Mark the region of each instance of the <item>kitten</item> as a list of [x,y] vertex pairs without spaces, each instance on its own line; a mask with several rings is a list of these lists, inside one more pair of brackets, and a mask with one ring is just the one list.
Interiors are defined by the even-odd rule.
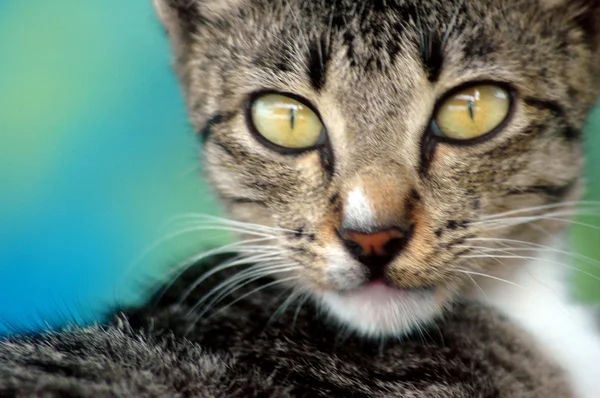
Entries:
[[176,66],[184,88],[193,124],[203,139],[206,173],[235,220],[272,227],[273,241],[289,264],[269,271],[301,291],[308,291],[339,323],[367,337],[398,336],[430,322],[454,299],[470,296],[494,305],[535,336],[547,352],[566,368],[581,397],[597,396],[600,386],[600,341],[588,311],[569,301],[566,285],[570,259],[563,246],[564,218],[580,195],[583,158],[581,128],[599,94],[600,82],[600,2],[589,0],[372,1],[340,0],[205,0],[200,2],[156,0],[157,8],[170,34],[177,57]]
[[[206,173],[246,240],[263,241],[265,257],[253,256],[258,265],[224,282],[198,286],[202,293],[184,294],[198,283],[183,278],[173,301],[129,313],[116,325],[29,340],[18,339],[0,346],[0,386],[9,392],[32,394],[64,384],[73,395],[94,396],[85,386],[91,380],[103,387],[136,385],[122,394],[139,396],[155,377],[163,394],[230,395],[243,390],[212,390],[206,372],[225,362],[226,370],[215,370],[215,380],[234,380],[245,371],[257,376],[239,382],[271,395],[447,396],[566,397],[572,385],[577,397],[595,397],[600,389],[600,343],[588,312],[567,300],[561,217],[572,209],[581,189],[582,126],[600,91],[600,2],[592,0],[477,0],[371,0],[155,0],[156,8],[169,33],[193,125],[203,140]],[[194,308],[210,289],[234,284],[241,307],[214,313],[210,322]],[[296,329],[293,314],[283,314],[262,340],[257,336],[281,303],[271,288],[291,288],[291,297],[309,297],[312,302],[301,308]],[[259,276],[276,278],[257,293],[239,284]],[[355,334],[337,347],[335,340],[340,327]],[[441,338],[414,339],[424,327],[434,336],[438,325]],[[332,330],[317,312],[322,309],[339,325]],[[496,308],[454,303],[475,298]],[[552,360],[564,368],[568,378],[565,386]],[[378,353],[369,344],[390,340]],[[535,344],[519,332],[519,327],[534,335]],[[225,358],[203,356],[202,347]]]

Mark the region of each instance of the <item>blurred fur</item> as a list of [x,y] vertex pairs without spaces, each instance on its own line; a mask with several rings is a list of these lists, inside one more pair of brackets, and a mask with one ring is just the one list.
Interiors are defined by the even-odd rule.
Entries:
[[[343,335],[309,304],[272,319],[283,300],[278,289],[273,288],[260,291],[198,323],[188,311],[206,291],[222,281],[230,272],[210,279],[180,304],[181,294],[210,267],[215,267],[227,259],[221,257],[218,262],[207,261],[188,271],[154,301],[143,308],[120,312],[109,325],[75,329],[28,338],[16,337],[0,343],[0,397],[84,397],[88,398],[119,397],[382,397],[474,398],[479,397],[518,398],[566,398],[571,394],[560,370],[540,353],[531,339],[505,318],[475,303],[459,304],[439,322],[439,329],[423,335],[416,334],[400,340],[395,339],[367,342],[357,336]],[[262,280],[236,291],[231,299],[237,299],[262,285]]]

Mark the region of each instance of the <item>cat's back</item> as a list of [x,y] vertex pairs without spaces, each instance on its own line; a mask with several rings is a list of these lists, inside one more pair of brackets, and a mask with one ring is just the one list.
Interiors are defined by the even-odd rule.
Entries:
[[193,270],[182,276],[157,302],[116,315],[111,325],[72,330],[28,339],[20,338],[0,343],[0,396],[87,397],[203,397],[207,396],[330,397],[497,397],[517,398],[526,397],[562,398],[571,396],[561,371],[538,351],[532,340],[503,317],[479,304],[469,303],[457,304],[437,325],[426,327],[410,336],[398,341],[366,341],[350,335],[321,316],[312,303],[298,307],[295,302],[277,316],[273,316],[287,298],[280,290],[266,288],[256,291],[264,280],[238,289],[231,300],[241,300],[228,307],[222,304],[198,320],[201,308],[190,311],[200,298],[223,280],[219,277],[205,284],[181,303],[182,295],[199,274]]
[[190,311],[222,277],[217,278],[182,301],[182,294],[198,276],[196,271],[191,271],[174,284],[170,291],[162,294],[159,303],[130,313],[129,320],[136,328],[151,329],[158,335],[175,335],[220,356],[235,359],[236,376],[261,373],[274,385],[282,387],[292,396],[324,396],[473,397],[567,397],[571,395],[562,371],[538,351],[536,344],[530,337],[501,315],[479,304],[468,302],[458,304],[434,325],[425,325],[411,335],[397,340],[366,340],[349,333],[325,315],[316,304],[301,297],[291,301],[285,290],[262,288],[268,280],[247,285],[237,290],[231,299],[218,305],[199,318],[203,306]]

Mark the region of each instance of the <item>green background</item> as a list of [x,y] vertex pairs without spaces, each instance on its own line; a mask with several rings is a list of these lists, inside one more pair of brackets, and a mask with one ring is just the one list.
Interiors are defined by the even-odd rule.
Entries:
[[[140,260],[140,254],[156,240],[178,229],[167,220],[179,214],[191,212],[218,213],[215,203],[202,179],[198,164],[198,146],[187,123],[179,90],[170,69],[168,44],[151,8],[150,0],[54,0],[0,1],[0,304],[0,331],[60,325],[67,321],[90,321],[115,302],[135,302],[148,285],[167,272],[171,267],[203,247],[221,242],[227,238],[200,233],[185,234],[160,245]],[[600,177],[594,172],[600,153],[600,114],[590,122],[589,200],[600,199]],[[588,256],[600,259],[600,232],[590,227],[577,227],[571,236],[577,250]],[[599,283],[578,273],[576,294],[586,299],[600,299]],[[597,224],[596,217],[586,217],[580,221]],[[580,264],[593,273],[596,266]]]

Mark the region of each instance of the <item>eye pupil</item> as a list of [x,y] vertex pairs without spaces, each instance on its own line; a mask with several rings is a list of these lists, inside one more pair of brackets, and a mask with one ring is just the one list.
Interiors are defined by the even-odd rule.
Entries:
[[290,110],[290,119],[291,127],[292,131],[294,129],[296,113],[296,109],[293,107],[291,107]]
[[471,120],[474,120],[474,114],[473,105],[473,101],[471,100],[469,100],[468,105],[468,109]]

